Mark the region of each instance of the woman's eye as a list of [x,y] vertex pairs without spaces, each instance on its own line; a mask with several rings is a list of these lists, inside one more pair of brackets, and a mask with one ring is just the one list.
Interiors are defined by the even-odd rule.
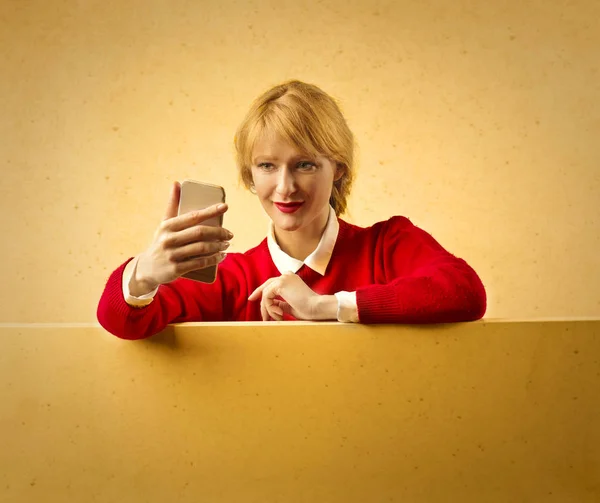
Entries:
[[270,171],[274,169],[274,166],[270,163],[261,163],[257,165],[259,168],[265,171]]
[[299,169],[303,170],[304,171],[311,171],[317,168],[316,164],[306,161],[304,162],[300,162],[298,165]]

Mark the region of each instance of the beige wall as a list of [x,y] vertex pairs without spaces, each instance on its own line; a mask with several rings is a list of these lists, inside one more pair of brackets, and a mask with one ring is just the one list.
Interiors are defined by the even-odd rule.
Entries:
[[333,324],[232,324],[176,325],[148,341],[124,342],[95,327],[0,327],[0,500],[4,503],[122,502],[311,503],[411,502],[416,503],[503,503],[510,502],[597,503],[600,499],[600,361],[600,320],[559,322],[488,322],[430,327],[352,326]]
[[565,3],[513,0],[505,2],[425,1],[254,2],[161,0],[43,1],[0,0],[0,210],[1,258],[0,321],[45,322],[93,322],[98,298],[109,271],[147,245],[164,208],[170,180],[190,177],[224,184],[232,207],[225,223],[236,234],[234,250],[242,251],[261,241],[267,223],[256,200],[236,186],[231,137],[252,99],[268,87],[291,77],[311,81],[339,98],[359,144],[359,176],[351,199],[349,219],[363,226],[399,213],[433,234],[446,248],[469,261],[481,275],[489,294],[488,317],[508,317],[600,315],[599,137],[600,133],[600,2],[590,0]]

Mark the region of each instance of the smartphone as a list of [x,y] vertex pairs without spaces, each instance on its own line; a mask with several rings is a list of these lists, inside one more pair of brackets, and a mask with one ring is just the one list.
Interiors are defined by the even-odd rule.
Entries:
[[[183,180],[181,184],[180,198],[178,211],[178,215],[205,208],[217,204],[225,202],[225,192],[223,187],[206,183],[189,180]],[[192,271],[183,275],[182,277],[205,283],[213,283],[216,279],[218,265],[214,265],[203,269]],[[221,227],[223,223],[223,215],[211,218],[203,222],[201,225],[213,226],[217,226]]]

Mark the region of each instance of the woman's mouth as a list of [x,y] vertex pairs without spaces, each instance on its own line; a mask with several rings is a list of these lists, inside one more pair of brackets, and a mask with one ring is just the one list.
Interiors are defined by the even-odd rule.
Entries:
[[293,213],[299,209],[304,203],[303,201],[301,202],[292,202],[288,203],[274,202],[274,204],[281,212],[286,213]]

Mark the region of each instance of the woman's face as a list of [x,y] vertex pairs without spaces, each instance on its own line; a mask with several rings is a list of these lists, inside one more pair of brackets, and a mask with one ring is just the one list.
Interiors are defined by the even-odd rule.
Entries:
[[252,153],[252,164],[251,171],[256,192],[263,207],[275,226],[276,230],[289,231],[321,226],[325,224],[329,210],[329,201],[334,180],[338,177],[334,163],[325,157],[313,157],[302,152],[295,146],[284,141],[281,137],[271,135],[260,139],[256,144]]

